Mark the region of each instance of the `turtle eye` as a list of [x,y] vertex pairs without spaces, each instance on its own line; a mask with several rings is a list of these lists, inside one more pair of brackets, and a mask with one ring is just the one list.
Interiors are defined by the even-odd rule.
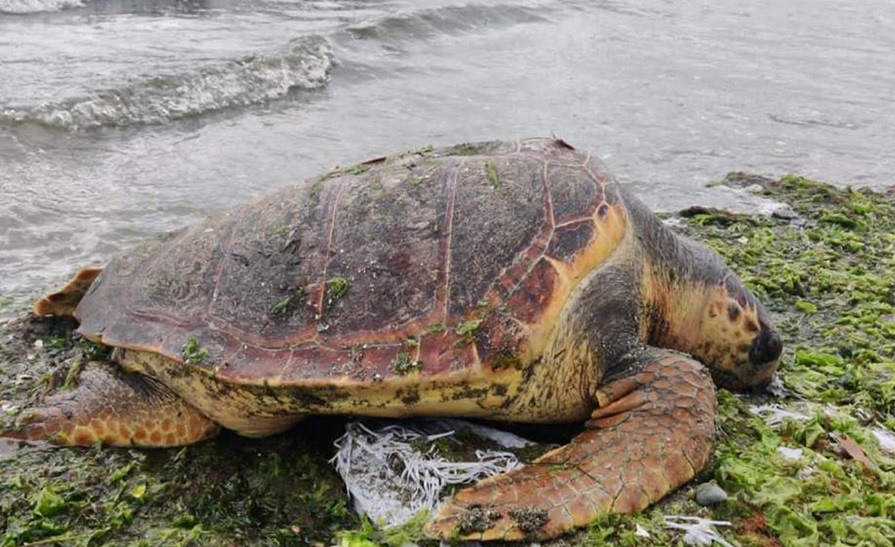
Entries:
[[741,314],[742,310],[741,306],[735,300],[731,299],[728,303],[727,313],[729,318],[732,323],[738,320]]
[[782,352],[782,341],[776,331],[767,328],[755,337],[749,350],[749,356],[750,362],[754,365],[763,365],[774,361],[779,358]]

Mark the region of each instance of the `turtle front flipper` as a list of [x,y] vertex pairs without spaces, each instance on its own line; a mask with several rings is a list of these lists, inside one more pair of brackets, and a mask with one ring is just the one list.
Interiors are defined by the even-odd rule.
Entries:
[[34,312],[40,316],[72,316],[77,306],[92,284],[102,271],[100,267],[83,268],[70,280],[56,292],[46,294],[34,303]]
[[16,430],[11,435],[31,440],[51,442],[55,444],[89,446],[99,442],[117,446],[161,447],[189,444],[215,435],[220,427],[157,381],[137,373],[126,372],[111,363],[89,362],[81,372],[78,385],[73,389],[59,391],[47,399],[42,406],[24,412],[19,418]]
[[588,423],[588,429],[563,446],[514,471],[493,477],[461,491],[445,504],[427,528],[427,534],[437,537],[488,540],[547,539],[588,523],[603,512],[632,513],[646,508],[691,479],[705,467],[711,454],[715,429],[715,391],[709,373],[703,365],[682,354],[663,350],[646,349],[631,373],[602,385],[595,393],[599,406]]

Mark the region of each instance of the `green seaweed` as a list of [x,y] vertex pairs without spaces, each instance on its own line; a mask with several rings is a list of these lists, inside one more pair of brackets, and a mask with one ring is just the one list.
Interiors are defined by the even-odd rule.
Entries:
[[[76,340],[75,345],[81,358],[86,361],[107,361],[111,359],[113,349],[109,346],[97,343],[91,340],[78,337]],[[69,333],[69,340],[71,336],[73,333]]]
[[183,346],[181,354],[185,363],[193,365],[202,363],[210,356],[207,348],[202,347],[196,337],[189,337]]
[[469,156],[481,153],[482,147],[480,143],[463,143],[452,146],[445,151],[449,155]]
[[494,189],[500,189],[502,185],[500,174],[497,168],[493,163],[489,162],[485,162],[484,166],[487,177],[491,184]]
[[325,298],[327,306],[331,306],[344,296],[349,287],[347,280],[342,277],[334,277],[327,280],[325,284]]
[[500,370],[509,369],[522,370],[523,364],[518,355],[508,348],[496,352],[493,358],[491,364],[492,369],[496,371]]
[[338,547],[403,547],[413,544],[422,534],[422,529],[430,516],[427,511],[421,511],[403,525],[385,528],[375,525],[367,518],[362,519],[361,527],[356,530],[343,531],[338,534],[339,538]]
[[285,315],[299,306],[304,303],[306,295],[305,291],[303,287],[296,287],[293,291],[276,302],[271,308],[269,314],[272,316],[278,316]]
[[475,319],[462,322],[456,325],[455,332],[460,337],[460,341],[467,343],[471,343],[475,332],[480,326],[482,322],[482,319]]
[[366,172],[370,169],[370,165],[360,164],[355,165],[351,166],[341,169],[342,172],[354,175],[358,175],[362,174]]
[[418,360],[414,360],[408,353],[401,353],[398,354],[393,365],[393,369],[395,374],[403,376],[420,369],[421,364]]

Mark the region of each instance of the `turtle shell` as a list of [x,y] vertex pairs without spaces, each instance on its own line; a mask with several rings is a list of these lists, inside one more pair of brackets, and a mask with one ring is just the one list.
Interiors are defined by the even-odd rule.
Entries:
[[408,152],[336,170],[211,217],[200,224],[123,254],[107,266],[76,309],[81,334],[108,345],[157,353],[182,363],[211,370],[219,380],[257,384],[298,385],[336,380],[346,386],[414,374],[436,377],[474,368],[484,371],[523,367],[541,357],[561,311],[581,279],[606,259],[625,234],[626,218],[620,192],[601,162],[556,139],[534,139],[511,143],[490,142]]

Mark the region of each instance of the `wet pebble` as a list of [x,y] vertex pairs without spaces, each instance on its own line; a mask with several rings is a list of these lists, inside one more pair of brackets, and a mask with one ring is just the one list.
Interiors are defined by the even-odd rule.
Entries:
[[729,495],[719,486],[714,481],[699,484],[695,490],[695,495],[697,503],[704,506],[714,505],[726,501]]

